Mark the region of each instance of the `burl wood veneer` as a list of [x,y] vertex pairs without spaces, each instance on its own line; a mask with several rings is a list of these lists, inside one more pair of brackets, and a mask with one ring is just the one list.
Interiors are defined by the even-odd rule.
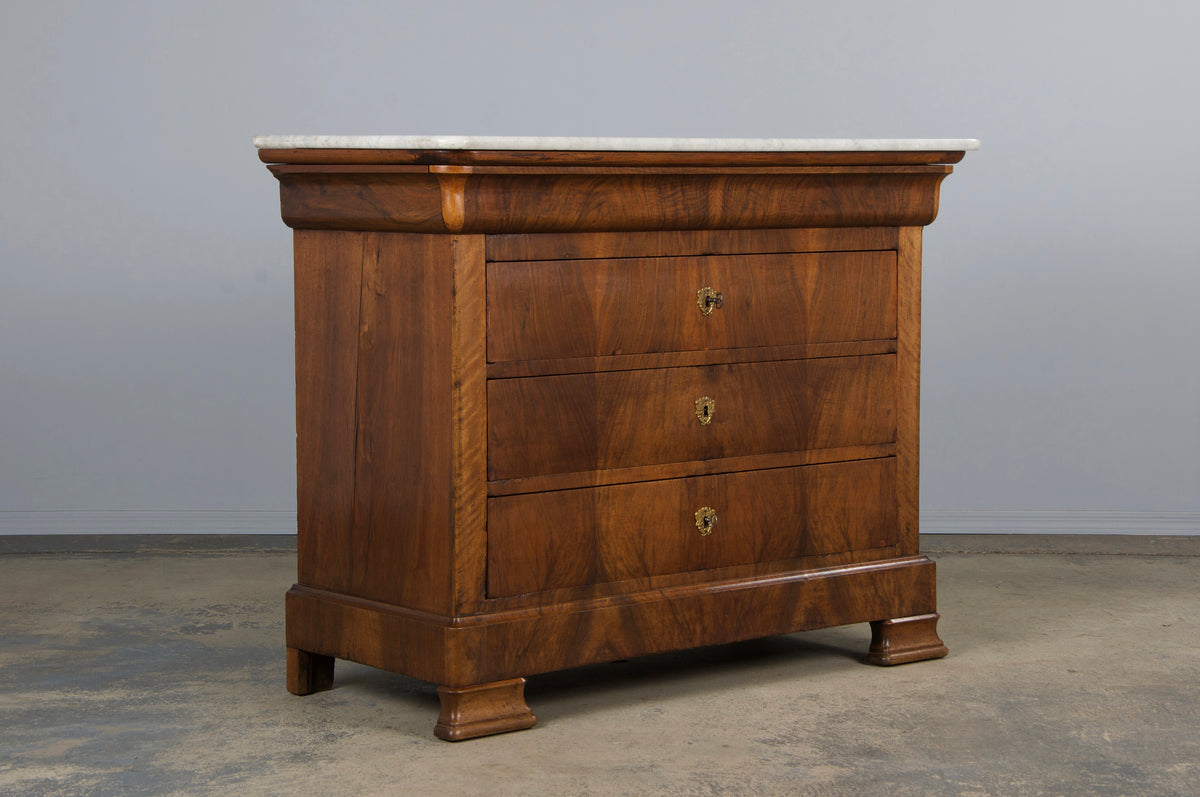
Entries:
[[256,143],[281,185],[283,219],[294,229],[298,441],[299,581],[287,594],[287,685],[297,695],[332,688],[335,658],[352,660],[433,682],[443,703],[434,734],[450,741],[531,727],[536,720],[523,699],[525,676],[589,663],[851,623],[871,622],[874,637],[866,660],[887,665],[939,657],[934,565],[917,550],[921,228],[936,216],[939,183],[974,142],[911,142],[841,150],[825,141],[774,151],[625,146],[552,149],[454,146],[445,149],[266,139]]

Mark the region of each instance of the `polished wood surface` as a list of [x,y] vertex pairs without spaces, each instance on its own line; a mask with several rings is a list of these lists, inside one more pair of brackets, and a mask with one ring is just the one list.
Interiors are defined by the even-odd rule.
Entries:
[[530,728],[537,723],[524,698],[525,678],[515,678],[502,681],[461,688],[441,686],[437,689],[442,709],[433,733],[439,738],[449,741],[454,741]]
[[[894,251],[844,253],[642,258],[494,263],[488,267],[488,360],[492,362],[698,350],[719,350],[829,342],[888,339],[896,336],[896,263]],[[721,306],[702,311],[697,293],[706,286],[721,295]]]
[[[488,478],[494,480],[731,457],[894,442],[895,434],[895,355],[837,358],[567,375],[490,381],[488,387]],[[697,416],[697,399],[709,398],[713,406],[705,424]]]
[[450,497],[453,475],[450,449],[452,382],[451,237],[306,232],[297,234],[298,463],[300,475],[300,579],[304,584],[430,610],[450,611],[452,516]]
[[[717,153],[466,153],[307,151],[263,153],[280,181],[283,219],[295,228],[299,578],[286,597],[287,686],[296,695],[332,688],[335,658],[358,661],[433,682],[443,703],[436,735],[454,740],[529,727],[535,720],[523,698],[524,676],[588,663],[849,623],[873,623],[872,662],[891,664],[945,655],[936,627],[935,567],[917,551],[921,228],[937,213],[937,186],[962,153],[858,153],[733,156]],[[721,294],[721,305],[702,315],[696,292],[706,286]]]
[[898,512],[897,519],[900,529],[901,551],[906,554],[918,553],[920,404],[921,268],[922,229],[916,226],[899,229],[898,252],[898,285],[900,322],[897,337],[897,423]]
[[296,397],[297,433],[298,572],[299,582],[334,590],[352,589],[353,549],[349,542],[354,523],[356,408],[363,234],[347,232],[318,232],[297,230],[294,234]]
[[[894,459],[888,458],[603,487],[499,497],[489,500],[488,595],[507,596],[596,583],[617,582],[662,574],[708,570],[742,564],[770,563],[819,554],[885,547],[896,542]],[[706,533],[698,529],[696,512],[703,507],[712,508],[717,521]]]
[[641,169],[501,168],[463,172],[463,179],[446,180],[446,172],[420,172],[409,167],[272,165],[280,184],[283,221],[294,228],[441,233],[534,233],[818,227],[927,225],[936,217],[939,185],[952,167],[937,165],[858,167],[795,167],[787,169],[745,169],[716,172],[711,169]]
[[891,619],[871,622],[872,638],[867,660],[874,665],[888,666],[943,657],[949,652],[936,633],[936,626],[940,615],[935,612],[918,616]]
[[452,243],[452,294],[450,298],[453,308],[451,411],[451,438],[454,522],[448,533],[453,547],[451,562],[455,613],[470,613],[478,608],[486,575],[487,521],[486,513],[487,405],[485,358],[486,319],[485,310],[485,242],[483,236],[454,236]]
[[296,585],[288,592],[288,646],[319,651],[447,686],[469,686],[604,661],[826,627],[929,614],[935,611],[935,565],[924,557],[892,557],[878,561],[716,581],[697,576],[682,585],[573,601],[538,601],[520,608],[495,610],[457,617],[436,615]]

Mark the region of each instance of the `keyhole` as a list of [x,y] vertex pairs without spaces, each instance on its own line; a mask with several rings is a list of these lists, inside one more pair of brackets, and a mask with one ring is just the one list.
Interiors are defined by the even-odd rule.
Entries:
[[716,308],[722,307],[723,303],[723,294],[714,290],[709,285],[697,291],[697,303],[703,316],[710,316]]

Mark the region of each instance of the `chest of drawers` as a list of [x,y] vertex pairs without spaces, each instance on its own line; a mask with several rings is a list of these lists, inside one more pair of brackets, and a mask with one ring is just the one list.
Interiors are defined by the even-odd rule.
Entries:
[[255,141],[280,183],[284,221],[295,230],[299,579],[287,595],[287,688],[300,695],[332,687],[335,658],[357,661],[436,683],[443,704],[435,735],[453,740],[530,727],[536,722],[523,697],[524,676],[596,662],[850,623],[872,623],[871,662],[892,665],[946,654],[936,633],[935,566],[917,550],[921,229],[936,215],[939,183],[975,141],[794,142],[266,138]]

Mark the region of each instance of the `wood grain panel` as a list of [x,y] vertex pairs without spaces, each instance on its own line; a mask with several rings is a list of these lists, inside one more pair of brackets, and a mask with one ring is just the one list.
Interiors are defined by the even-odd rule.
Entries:
[[358,598],[343,591],[320,590],[299,584],[293,586],[285,595],[286,629],[286,646],[291,649],[349,660],[407,674],[415,678],[444,683],[447,674],[445,664],[448,617],[407,609],[385,603]]
[[437,177],[431,174],[402,172],[379,175],[363,175],[354,171],[334,173],[322,172],[287,173],[286,167],[271,167],[280,182],[281,212],[284,223],[293,228],[422,232],[447,232],[442,213],[442,186]]
[[486,560],[486,464],[487,430],[485,350],[485,272],[483,236],[456,236],[452,243],[453,271],[453,442],[454,541],[453,556],[456,608],[462,612],[476,611],[484,595]]
[[466,186],[464,231],[490,233],[595,231],[618,230],[699,229],[922,225],[931,222],[936,214],[938,188],[949,167],[913,166],[860,171],[840,170],[761,174],[500,174],[472,175]]
[[921,284],[922,228],[901,228],[898,264],[897,417],[898,421],[897,436],[898,518],[901,552],[910,555],[919,551],[919,481],[920,403]]
[[[939,184],[953,167],[936,165],[687,171],[664,169],[603,170],[541,169],[523,172],[517,168],[457,173],[464,178],[443,186],[438,175],[398,167],[276,165],[270,168],[279,180],[283,221],[294,228],[440,233],[455,232],[486,234],[824,227],[878,227],[928,224],[936,216]],[[449,227],[442,210],[449,206],[455,208]]]
[[287,596],[287,646],[347,659],[445,685],[466,685],[636,656],[846,624],[922,615],[935,611],[935,564],[923,556],[802,572],[781,573],[766,577],[655,590],[611,599],[539,606],[454,619],[303,587],[293,587]]
[[[860,252],[496,263],[488,264],[488,362],[633,354],[651,352],[744,348],[826,342],[895,338],[896,265],[895,252]],[[723,295],[723,306],[705,317],[697,304],[697,291],[709,286]]]
[[[773,362],[501,380],[488,382],[488,476],[492,481],[543,474],[580,472],[688,461],[891,442],[895,439],[895,356],[882,356]],[[706,396],[716,403],[709,424],[703,425],[696,415],[696,400]]]
[[[895,462],[890,458],[637,484],[502,497],[489,499],[488,593],[495,597],[757,562],[763,563],[809,555],[885,547],[895,541]],[[695,511],[708,506],[717,512],[718,522],[712,534],[703,537],[695,526]]]
[[357,382],[358,427],[354,536],[345,543],[351,557],[353,587],[349,594],[428,610],[449,611],[452,605],[453,465],[452,269],[453,239],[448,237],[395,234],[370,234],[365,237]]
[[294,236],[295,329],[297,449],[298,581],[331,590],[344,590],[350,587],[351,553],[344,544],[352,533],[354,514],[355,424],[357,358],[363,241],[360,233],[296,231]]
[[724,230],[682,230],[642,232],[510,235],[488,235],[486,244],[488,261],[494,261],[651,257],[720,254],[750,254],[895,249],[897,240],[896,228],[871,227],[867,228],[846,227],[841,228]]
[[477,647],[487,653],[471,660],[470,676],[479,681],[495,680],[508,672],[527,674],[704,645],[721,644],[769,635],[934,612],[935,563],[921,557],[868,565],[781,575],[771,578],[644,594],[635,599],[597,608],[582,606],[556,606],[495,618],[497,622],[480,627],[483,638]]

